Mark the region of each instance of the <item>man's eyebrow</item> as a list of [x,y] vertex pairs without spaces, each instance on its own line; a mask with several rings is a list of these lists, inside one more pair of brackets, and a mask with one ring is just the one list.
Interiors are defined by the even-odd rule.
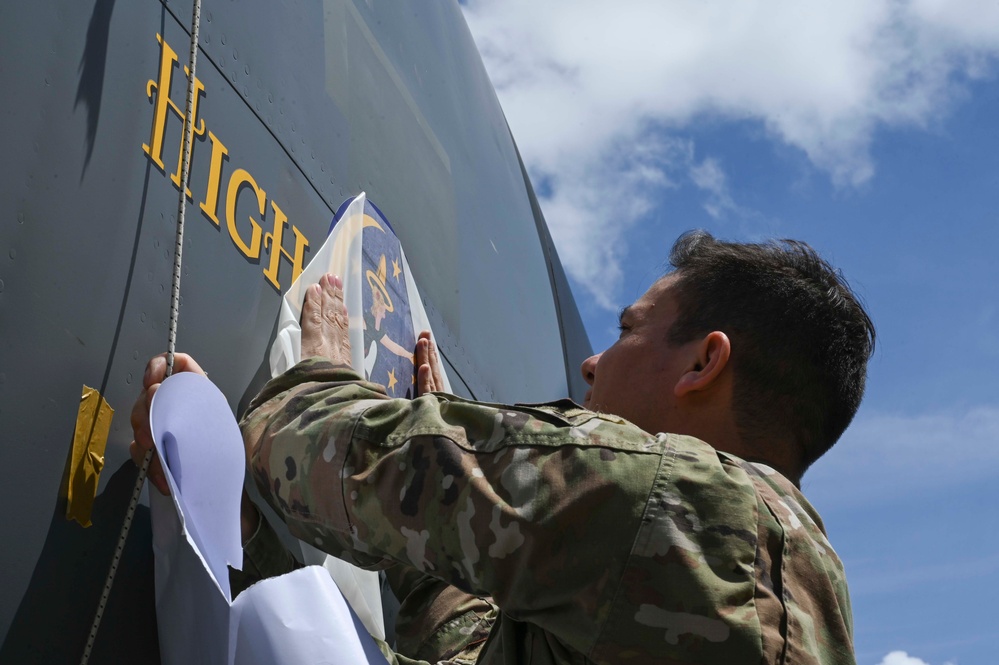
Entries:
[[630,313],[632,309],[631,305],[624,307],[620,310],[619,315],[619,325],[623,325],[625,317]]

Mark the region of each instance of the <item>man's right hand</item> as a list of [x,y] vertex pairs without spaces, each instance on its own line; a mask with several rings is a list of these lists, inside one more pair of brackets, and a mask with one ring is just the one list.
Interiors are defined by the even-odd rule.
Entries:
[[444,391],[443,371],[436,347],[432,340],[430,331],[423,330],[418,337],[415,356],[415,362],[417,369],[417,396],[432,392]]
[[[147,479],[164,495],[169,495],[170,492],[160,460],[156,454],[149,422],[150,408],[153,396],[166,376],[167,364],[165,353],[149,359],[143,378],[143,388],[134,405],[131,414],[131,421],[134,439],[130,445],[130,454],[135,464],[140,467],[148,451],[154,451],[148,471]],[[191,356],[177,352],[174,356],[174,373],[185,372],[193,372],[206,376],[208,375]]]

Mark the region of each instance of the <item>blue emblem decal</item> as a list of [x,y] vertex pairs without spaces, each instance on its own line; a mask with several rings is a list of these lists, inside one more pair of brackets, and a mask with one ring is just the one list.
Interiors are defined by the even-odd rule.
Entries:
[[[415,391],[414,352],[416,339],[409,301],[404,261],[400,242],[383,214],[372,202],[366,200],[364,210],[365,220],[361,241],[362,262],[361,276],[364,340],[364,371],[366,379],[384,386],[391,397],[413,397]],[[331,232],[354,199],[348,199],[338,209],[330,228]]]

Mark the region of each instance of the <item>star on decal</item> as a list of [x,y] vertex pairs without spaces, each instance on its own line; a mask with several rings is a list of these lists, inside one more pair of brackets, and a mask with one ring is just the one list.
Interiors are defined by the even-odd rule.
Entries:
[[401,274],[402,270],[397,259],[392,261],[393,273],[393,277],[398,280],[400,274]]
[[389,391],[394,391],[394,386],[399,382],[395,377],[394,373],[394,369],[389,371],[388,378],[388,383],[387,387]]

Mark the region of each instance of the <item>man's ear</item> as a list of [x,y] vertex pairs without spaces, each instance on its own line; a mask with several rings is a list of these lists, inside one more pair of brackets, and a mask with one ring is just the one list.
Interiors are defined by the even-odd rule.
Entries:
[[731,343],[726,334],[720,331],[714,331],[703,337],[694,349],[695,353],[691,366],[680,378],[674,388],[675,397],[681,397],[693,392],[703,390],[709,387],[719,378],[729,362],[731,351]]

